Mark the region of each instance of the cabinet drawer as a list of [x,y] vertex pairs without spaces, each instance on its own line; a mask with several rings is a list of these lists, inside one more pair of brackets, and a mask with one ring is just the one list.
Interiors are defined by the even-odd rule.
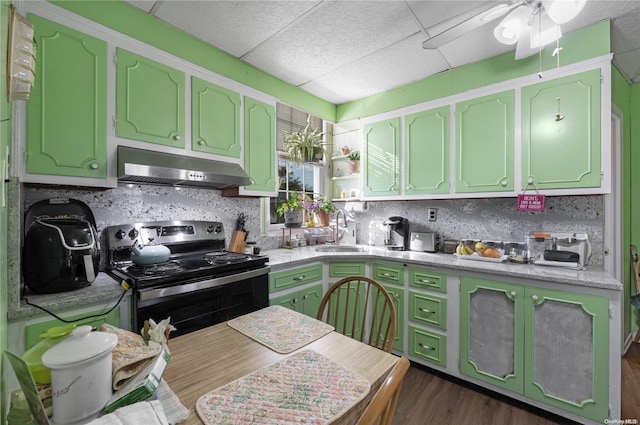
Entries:
[[360,276],[364,276],[365,272],[365,264],[362,262],[329,262],[329,277],[337,277]]
[[272,273],[269,276],[269,286],[270,292],[276,292],[281,290],[315,281],[322,280],[322,265],[319,264]]
[[373,278],[378,281],[393,283],[398,284],[403,284],[404,280],[403,267],[399,266],[377,264],[373,263]]
[[442,292],[447,292],[447,278],[446,274],[435,272],[428,270],[411,268],[413,269],[409,269],[409,285],[416,287],[429,289]]
[[429,295],[427,295],[411,291],[410,294],[410,318],[434,326],[444,329],[446,329],[446,315],[447,317],[446,299]]
[[438,333],[429,331],[413,326],[409,326],[409,352],[410,354],[421,358],[446,368],[446,336]]

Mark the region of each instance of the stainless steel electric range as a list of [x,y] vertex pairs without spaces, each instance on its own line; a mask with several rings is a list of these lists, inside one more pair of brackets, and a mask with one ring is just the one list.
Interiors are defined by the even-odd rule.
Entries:
[[[107,227],[102,234],[107,248],[107,273],[117,279],[126,281],[133,289],[132,304],[133,330],[138,331],[143,325],[144,320],[151,319],[157,322],[168,317],[177,330],[173,332],[172,336],[188,333],[268,306],[268,257],[226,252],[226,238],[222,223],[205,221],[159,221],[153,222],[125,224]],[[141,244],[146,247],[154,244],[167,246],[171,252],[168,261],[144,265],[134,263],[131,255],[134,244]]]

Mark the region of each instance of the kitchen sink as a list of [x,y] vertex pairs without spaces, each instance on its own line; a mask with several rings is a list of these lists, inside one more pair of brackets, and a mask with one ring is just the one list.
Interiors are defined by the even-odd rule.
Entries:
[[344,245],[326,245],[324,246],[316,247],[316,251],[321,252],[363,252],[367,250],[363,247]]

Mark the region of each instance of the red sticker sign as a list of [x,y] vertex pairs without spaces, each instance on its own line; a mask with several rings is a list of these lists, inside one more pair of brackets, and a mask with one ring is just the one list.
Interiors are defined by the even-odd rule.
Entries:
[[545,199],[545,195],[533,194],[519,194],[517,198],[517,210],[524,211],[529,211],[540,212],[544,211]]

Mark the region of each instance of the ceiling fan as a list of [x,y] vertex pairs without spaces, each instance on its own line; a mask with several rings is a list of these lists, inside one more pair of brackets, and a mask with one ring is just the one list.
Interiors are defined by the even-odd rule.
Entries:
[[494,28],[494,37],[500,42],[507,45],[516,44],[516,59],[522,59],[537,53],[541,47],[559,39],[562,35],[560,24],[568,22],[580,13],[587,0],[515,0],[508,3],[502,3],[492,6],[484,5],[444,21],[425,30],[429,34],[436,34],[423,42],[423,49],[436,49],[470,32],[503,16],[508,15]]

